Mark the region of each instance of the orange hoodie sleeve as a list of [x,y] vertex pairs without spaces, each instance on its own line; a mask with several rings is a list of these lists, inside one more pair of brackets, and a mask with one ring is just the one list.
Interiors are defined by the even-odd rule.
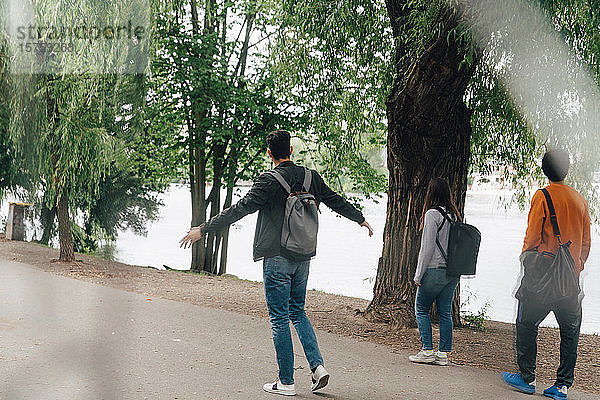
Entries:
[[590,251],[591,245],[590,220],[589,207],[586,201],[585,213],[584,211],[583,232],[582,240],[581,257],[580,255],[581,260],[581,264],[580,271],[584,269],[584,265],[587,260]]
[[532,199],[531,206],[528,217],[528,223],[522,252],[533,249],[539,246],[542,242],[542,231],[544,222],[546,217],[546,213],[544,203],[544,194],[540,191],[536,191]]

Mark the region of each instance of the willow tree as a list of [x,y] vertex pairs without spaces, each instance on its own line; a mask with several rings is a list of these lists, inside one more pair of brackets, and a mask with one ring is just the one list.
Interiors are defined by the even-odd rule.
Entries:
[[[421,38],[424,49],[409,60],[398,48],[395,63],[395,81],[387,100],[388,138],[387,144],[389,177],[388,202],[383,251],[379,264],[374,290],[374,297],[367,311],[376,318],[404,325],[413,324],[412,309],[416,288],[412,281],[420,246],[420,224],[427,187],[431,179],[442,176],[449,184],[456,204],[462,215],[464,209],[470,153],[471,125],[471,112],[464,103],[464,96],[475,70],[473,62],[465,62],[466,56],[472,56],[457,32],[461,18],[454,9],[439,3],[431,11],[432,25],[438,27],[426,37]],[[413,12],[404,2],[388,1],[387,6],[395,38],[400,38],[404,24],[415,24]]]
[[[548,24],[539,23],[540,44],[548,29],[559,29],[563,45],[569,46],[575,54],[567,63],[590,65],[598,81],[599,36],[596,28],[599,22],[597,5],[586,1],[525,1],[525,11],[516,7],[497,18],[493,28],[473,27],[478,15],[477,5],[485,3],[488,8],[506,2],[434,1],[386,0],[365,5],[357,1],[285,1],[281,8],[282,20],[290,22],[280,37],[281,66],[289,65],[282,83],[288,83],[297,92],[306,91],[314,96],[313,108],[333,109],[358,93],[366,97],[356,105],[359,111],[353,115],[343,114],[336,120],[344,129],[327,129],[321,134],[335,144],[361,143],[368,132],[359,116],[361,102],[363,115],[375,123],[387,119],[387,145],[389,178],[387,215],[382,256],[379,261],[373,299],[366,311],[368,317],[403,325],[413,325],[415,286],[412,282],[420,244],[420,221],[427,184],[431,178],[440,177],[448,180],[460,211],[464,212],[467,175],[471,166],[485,168],[491,162],[513,167],[515,172],[511,177],[515,183],[531,182],[531,171],[540,171],[534,161],[545,143],[566,144],[554,122],[558,119],[567,124],[569,118],[563,109],[555,108],[556,116],[544,108],[547,104],[526,102],[532,96],[510,85],[510,77],[519,71],[536,70],[544,59],[552,59],[552,47],[543,48],[537,60],[519,60],[515,50],[501,41],[510,25],[527,26],[527,8],[542,7]],[[576,159],[580,159],[594,127],[580,123],[572,123],[572,129],[580,131],[570,149]],[[558,93],[549,87],[529,88],[539,97],[556,103]],[[329,92],[326,102],[319,102],[318,93]],[[536,41],[522,36],[521,45]],[[457,295],[454,312],[457,317],[459,300]],[[579,178],[589,179],[589,170]],[[371,57],[358,57],[367,52]]]
[[374,150],[380,151],[386,140],[386,128],[384,110],[388,89],[393,81],[389,66],[393,43],[384,3],[379,1],[367,2],[357,0],[341,1],[303,1],[273,2],[278,27],[270,52],[270,64],[277,82],[278,90],[298,108],[308,120],[305,130],[307,139],[320,168],[320,172],[329,183],[341,191],[340,177],[344,177],[350,184],[350,191],[370,197],[386,189],[385,175],[379,172],[377,166],[370,163],[367,157],[368,152]]
[[[598,126],[590,112],[597,102],[588,88],[578,91],[577,78],[568,76],[579,73],[574,65],[598,62],[598,36],[594,43],[586,42],[598,21],[598,9],[588,2],[540,2],[546,13],[539,11],[536,4],[515,1],[503,3],[463,1],[455,8],[445,2],[431,3],[426,7],[433,12],[428,24],[433,31],[429,37],[425,36],[421,46],[413,46],[415,56],[407,59],[400,50],[396,52],[396,80],[387,101],[389,166],[390,174],[389,200],[383,252],[374,289],[374,297],[367,311],[374,317],[405,324],[411,320],[415,288],[411,281],[419,247],[419,223],[427,182],[435,176],[448,180],[461,213],[464,207],[469,159],[501,160],[515,167],[517,172],[513,178],[519,185],[518,177],[534,169],[536,157],[542,152],[543,144],[567,147],[576,161],[576,185],[593,197],[590,172],[598,167],[598,159],[586,149]],[[387,6],[395,36],[401,43],[407,32],[414,30],[415,9],[409,2],[389,0]],[[575,95],[588,114],[576,117],[568,109],[572,105],[556,103],[565,92]],[[576,55],[565,55],[562,59],[555,54],[576,43],[581,47],[570,48]],[[555,80],[562,76],[572,87],[557,88]],[[473,154],[472,150],[486,145],[492,154]],[[591,45],[597,54],[584,61],[578,57],[594,54],[585,50]],[[555,26],[561,27],[562,35],[553,40]],[[573,25],[575,15],[585,15]],[[491,132],[501,135],[492,139]]]
[[12,135],[20,151],[19,155],[26,160],[32,173],[39,177],[38,187],[45,190],[51,203],[56,205],[58,225],[61,261],[74,261],[73,239],[71,225],[70,207],[75,196],[85,196],[89,199],[97,193],[99,181],[109,168],[114,149],[113,142],[103,128],[97,110],[101,106],[97,94],[98,81],[92,77],[76,76],[44,76],[32,83],[33,77],[20,77],[20,84],[15,87],[16,94],[13,105],[13,118],[11,122]]
[[5,190],[11,187],[13,183],[14,161],[13,150],[9,135],[9,100],[8,51],[6,43],[0,36],[0,199],[2,198]]
[[[341,170],[360,182],[365,182],[365,175],[352,168],[351,160],[359,157],[361,148],[373,144],[384,144],[387,136],[387,164],[389,173],[388,204],[383,253],[379,261],[373,301],[368,310],[370,316],[407,325],[415,319],[405,310],[394,312],[393,307],[406,308],[415,298],[412,282],[420,241],[419,221],[428,180],[439,175],[450,179],[453,188],[462,187],[457,196],[459,209],[463,209],[469,158],[470,114],[463,102],[464,93],[473,73],[473,66],[463,63],[467,49],[450,35],[459,26],[460,20],[451,9],[444,9],[441,2],[420,14],[408,6],[395,9],[388,3],[374,2],[367,5],[357,1],[335,2],[286,2],[282,10],[283,20],[287,24],[278,44],[279,58],[277,66],[282,75],[281,82],[292,82],[292,91],[299,91],[311,101],[308,105],[314,112],[312,121],[323,139],[325,156],[335,157],[341,162],[332,164],[333,172]],[[437,30],[417,32],[419,18],[438,21]],[[418,55],[417,43],[424,47],[426,43],[431,52],[429,58],[423,57],[414,65],[409,65]],[[413,25],[412,35],[401,33],[396,23],[390,25],[389,21],[401,21]],[[381,186],[357,185],[357,189],[368,192]],[[410,68],[413,75],[405,80],[399,73]],[[400,40],[404,38],[413,41],[410,46]],[[460,67],[461,80],[455,79]],[[315,73],[316,79],[308,78]],[[447,137],[458,137],[448,141]]]
[[99,190],[89,203],[79,201],[77,205],[83,211],[85,235],[98,236],[113,240],[117,237],[119,230],[129,230],[138,235],[145,235],[148,221],[156,220],[161,202],[156,198],[157,194],[163,192],[177,176],[181,152],[177,149],[177,140],[172,130],[173,122],[169,114],[157,109],[150,78],[142,74],[106,75],[107,84],[104,125],[104,129],[116,142],[118,147],[109,169],[99,183]]
[[[187,154],[187,166],[190,185],[192,208],[191,225],[196,227],[232,204],[235,183],[242,179],[252,179],[267,166],[264,140],[268,132],[277,129],[295,129],[300,121],[291,109],[291,101],[278,96],[269,69],[265,67],[262,52],[270,39],[269,9],[265,3],[257,1],[222,1],[210,0],[200,4],[194,0],[177,2],[164,2],[165,10],[157,16],[158,39],[153,67],[153,84],[164,110],[168,110],[176,123],[174,127]],[[209,235],[192,246],[191,270],[219,274],[226,273],[228,230]],[[227,188],[224,200],[220,191]]]
[[[130,230],[137,235],[145,235],[147,222],[156,219],[161,202],[157,199],[157,194],[164,191],[177,175],[178,159],[177,143],[171,129],[171,122],[167,115],[158,113],[152,98],[149,102],[146,95],[152,92],[148,78],[142,74],[103,74],[98,96],[103,100],[101,126],[115,146],[110,159],[110,166],[100,178],[97,189],[92,196],[86,195],[86,190],[80,191],[77,186],[71,194],[71,207],[78,215],[78,220],[72,224],[74,231],[74,250],[81,252],[96,251],[100,239],[115,240],[120,230]],[[46,190],[36,202],[41,205],[41,219],[43,230],[41,242],[47,245],[54,231],[56,208],[48,208],[48,193]]]
[[[114,138],[106,132],[104,118],[112,114],[105,113],[109,84],[114,90],[114,83],[107,74],[126,73],[132,69],[144,71],[144,56],[147,44],[142,35],[137,35],[146,23],[146,9],[137,2],[113,4],[88,2],[79,0],[58,3],[50,1],[22,2],[9,2],[7,31],[11,58],[11,111],[10,132],[19,157],[26,161],[22,164],[37,177],[38,188],[46,193],[46,199],[50,208],[56,207],[60,247],[60,261],[74,261],[71,209],[76,198],[89,202],[98,193],[99,183],[109,170],[117,148]],[[142,28],[134,34],[127,30],[127,15]],[[22,29],[31,25],[35,30]]]

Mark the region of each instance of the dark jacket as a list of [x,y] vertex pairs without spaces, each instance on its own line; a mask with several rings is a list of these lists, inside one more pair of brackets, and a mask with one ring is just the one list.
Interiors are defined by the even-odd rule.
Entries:
[[[255,261],[280,255],[298,261],[306,260],[311,257],[300,258],[296,255],[291,254],[281,247],[280,242],[286,202],[288,194],[274,177],[267,173],[263,173],[257,178],[249,192],[235,204],[209,220],[204,225],[203,232],[218,232],[249,214],[259,211],[255,233],[253,249],[253,257]],[[365,221],[363,214],[347,201],[328,187],[316,171],[312,171],[312,180],[309,192],[314,195],[318,202],[325,204],[334,211],[343,216],[360,224]],[[296,165],[291,161],[286,161],[281,163],[275,168],[291,186],[293,191],[300,191],[304,178],[304,168]]]

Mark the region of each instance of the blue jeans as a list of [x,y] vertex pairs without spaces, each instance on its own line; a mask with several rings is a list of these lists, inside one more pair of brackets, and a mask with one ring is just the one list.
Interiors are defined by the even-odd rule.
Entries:
[[434,268],[428,268],[421,279],[421,285],[417,290],[415,305],[415,313],[423,350],[433,350],[431,321],[430,316],[430,311],[433,303],[435,300],[439,320],[440,336],[439,351],[448,352],[452,351],[452,339],[453,325],[451,309],[455,290],[460,280],[460,277],[447,277],[446,273],[446,269]]
[[310,261],[295,262],[280,256],[263,259],[263,276],[266,301],[272,329],[272,333],[279,369],[279,378],[282,384],[289,385],[294,383],[294,355],[289,323],[291,321],[295,328],[303,348],[311,370],[324,363],[319,349],[313,328],[304,310],[306,290]]

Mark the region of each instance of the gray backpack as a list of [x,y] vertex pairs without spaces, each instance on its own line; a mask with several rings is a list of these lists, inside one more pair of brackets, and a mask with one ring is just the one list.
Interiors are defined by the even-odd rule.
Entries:
[[316,198],[308,192],[310,188],[312,177],[311,171],[305,167],[305,174],[302,191],[292,193],[290,185],[285,180],[281,174],[274,170],[268,171],[281,185],[289,195],[287,199],[281,236],[281,245],[284,249],[302,256],[314,256],[316,252],[318,225],[318,206]]

